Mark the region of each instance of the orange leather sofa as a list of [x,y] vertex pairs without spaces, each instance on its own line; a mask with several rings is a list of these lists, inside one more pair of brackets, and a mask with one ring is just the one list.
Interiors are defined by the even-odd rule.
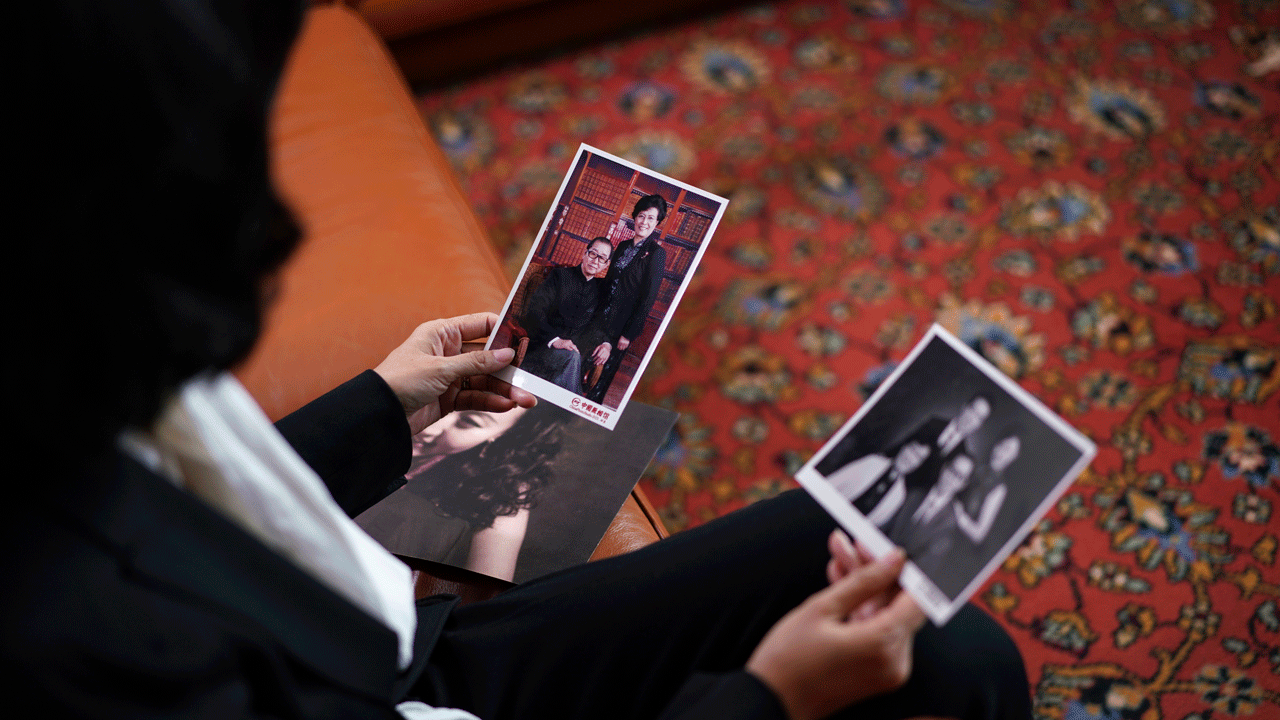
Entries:
[[741,4],[744,0],[644,0],[640,2],[618,2],[614,0],[343,0],[362,15],[387,44],[409,82],[426,85],[439,84],[506,62],[558,51],[604,38],[686,20],[694,14],[701,14]]
[[[403,78],[380,39],[357,12],[341,3],[312,6],[281,85],[272,123],[273,169],[279,187],[302,221],[307,238],[283,274],[281,294],[270,312],[263,338],[238,376],[274,420],[381,360],[424,320],[479,311],[500,311],[511,285],[490,243],[451,174],[449,163],[427,132]],[[627,501],[594,556],[606,558],[653,542],[666,534],[648,502],[637,490]],[[488,596],[506,586],[503,582],[429,563],[411,562],[419,573],[418,592],[456,591],[468,600]]]

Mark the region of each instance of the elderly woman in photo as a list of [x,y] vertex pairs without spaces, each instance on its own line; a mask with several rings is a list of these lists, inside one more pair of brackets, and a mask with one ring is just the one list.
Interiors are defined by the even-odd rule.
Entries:
[[615,250],[605,281],[610,300],[604,314],[605,336],[615,350],[604,367],[601,378],[587,394],[588,398],[599,404],[603,401],[629,347],[644,331],[646,321],[658,295],[666,265],[666,253],[655,232],[667,216],[669,204],[660,194],[650,194],[637,200],[632,213],[635,229],[634,237],[619,244]]

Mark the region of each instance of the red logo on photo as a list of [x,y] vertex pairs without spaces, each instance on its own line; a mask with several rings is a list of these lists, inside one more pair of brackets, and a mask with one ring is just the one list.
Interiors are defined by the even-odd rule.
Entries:
[[571,399],[570,408],[584,414],[589,415],[601,420],[608,420],[610,413],[588,401],[575,397]]

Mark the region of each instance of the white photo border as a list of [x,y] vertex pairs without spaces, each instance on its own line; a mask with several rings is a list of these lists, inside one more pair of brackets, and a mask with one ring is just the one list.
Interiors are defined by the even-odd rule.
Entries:
[[[613,430],[630,399],[695,272],[723,216],[729,200],[611,154],[582,142],[573,158],[513,286],[499,315],[499,322],[505,320],[517,294],[524,282],[527,271],[540,246],[546,239],[546,232],[573,173],[584,153],[590,153],[630,168],[651,177],[717,202],[718,208],[661,321],[616,409],[600,405],[523,370],[508,366],[493,375],[608,429]],[[491,349],[496,333],[486,341],[485,350]]]
[[878,402],[888,390],[910,367],[919,354],[936,338],[943,340],[964,358],[1081,453],[1079,457],[993,557],[954,598],[950,599],[909,559],[899,579],[901,586],[917,600],[931,621],[940,626],[947,622],[1018,545],[1034,525],[1053,505],[1092,460],[1096,453],[1096,445],[1014,381],[940,325],[934,323],[903,360],[849,420],[797,471],[795,478],[834,519],[878,559],[893,550],[894,543],[849,502],[815,468]]

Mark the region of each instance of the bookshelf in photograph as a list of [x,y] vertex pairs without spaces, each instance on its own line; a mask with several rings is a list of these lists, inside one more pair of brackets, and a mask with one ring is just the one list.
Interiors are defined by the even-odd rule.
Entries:
[[660,193],[670,204],[668,215],[657,231],[668,254],[667,275],[678,286],[693,260],[715,216],[718,203],[635,169],[589,152],[584,151],[552,213],[534,259],[539,264],[560,265],[579,264],[587,242],[596,237],[607,237],[614,246],[634,236],[634,223],[631,213],[637,200],[648,194]]

